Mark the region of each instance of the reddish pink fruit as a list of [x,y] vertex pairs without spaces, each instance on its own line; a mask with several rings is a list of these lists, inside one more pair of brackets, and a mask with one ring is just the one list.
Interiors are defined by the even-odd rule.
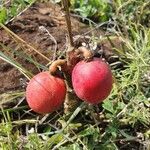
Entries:
[[96,104],[101,102],[102,101],[107,98],[111,91],[113,82],[111,69],[107,63],[101,59],[98,58],[94,58],[93,60],[89,62],[81,61],[74,67],[72,74],[72,81],[73,87],[75,92],[79,98],[92,104]]
[[33,109],[36,112],[42,114],[49,113],[54,111],[59,108],[64,101],[66,93],[66,86],[64,80],[58,77],[53,76],[47,71],[43,72],[42,72],[34,76],[30,81],[26,89],[26,97],[28,104],[32,110]]

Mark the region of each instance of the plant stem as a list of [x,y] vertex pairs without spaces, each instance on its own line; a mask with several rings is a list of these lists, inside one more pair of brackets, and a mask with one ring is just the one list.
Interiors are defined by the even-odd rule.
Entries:
[[74,47],[73,39],[72,34],[71,22],[70,17],[69,7],[68,0],[62,0],[63,5],[65,12],[65,16],[67,27],[68,34],[69,38],[69,47],[68,50],[70,50],[72,49],[69,49],[70,47]]

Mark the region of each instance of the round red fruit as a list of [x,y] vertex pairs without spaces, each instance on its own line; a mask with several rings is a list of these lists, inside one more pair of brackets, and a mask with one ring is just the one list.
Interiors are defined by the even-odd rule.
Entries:
[[77,96],[81,99],[89,103],[93,104],[97,104],[101,102],[108,97],[112,89],[113,79],[111,70],[108,64],[103,60],[99,58],[93,58],[93,60],[88,62],[82,61],[81,61],[78,63],[76,65],[73,70],[72,75],[72,82],[74,90]]
[[66,93],[66,86],[64,80],[58,77],[53,76],[47,71],[46,71],[38,74],[33,77],[28,84],[27,88],[26,89],[26,99],[28,104],[31,109],[38,113],[43,114],[50,113],[56,110],[61,106],[64,101]]

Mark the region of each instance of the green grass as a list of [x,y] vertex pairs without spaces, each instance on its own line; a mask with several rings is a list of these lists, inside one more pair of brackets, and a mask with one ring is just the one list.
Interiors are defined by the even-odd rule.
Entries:
[[[121,48],[114,47],[113,51],[119,55],[119,60],[124,63],[124,68],[112,69],[115,79],[113,90],[110,95],[103,103],[97,106],[90,106],[83,103],[73,112],[69,115],[65,115],[61,111],[43,116],[34,113],[23,103],[24,95],[24,91],[16,91],[5,93],[0,95],[0,104],[1,108],[0,115],[1,119],[0,126],[0,149],[5,150],[17,149],[34,150],[57,150],[55,149],[64,150],[101,150],[117,150],[125,148],[128,149],[143,149],[150,150],[150,70],[150,30],[147,18],[149,11],[147,7],[149,2],[144,0],[134,1],[127,0],[129,1],[116,0],[109,11],[112,11],[110,18],[113,19],[113,27],[107,27],[106,32],[114,36],[119,37],[123,44]],[[24,74],[28,78],[30,78],[32,73],[28,70],[22,67],[22,65],[13,60],[10,56],[5,53],[0,52],[0,58],[11,64]],[[26,59],[35,65],[35,67],[42,69],[46,69],[46,67],[37,62],[32,58],[27,56],[23,59]],[[5,52],[9,51],[9,53],[14,52],[14,51],[2,45]],[[81,6],[73,4],[72,7],[76,12],[75,5],[79,9],[83,9]],[[17,57],[22,57],[23,49],[21,54],[17,52]],[[86,17],[92,18],[92,15],[86,15]],[[79,1],[71,1],[74,3],[81,2]],[[106,10],[102,10],[104,14]],[[100,19],[101,23],[104,19]],[[103,37],[107,39],[107,35]],[[12,101],[13,106],[10,105]]]
[[2,0],[0,3],[0,23],[7,23],[15,17],[23,12],[35,2],[35,0],[13,0],[9,1],[9,0],[8,1]]

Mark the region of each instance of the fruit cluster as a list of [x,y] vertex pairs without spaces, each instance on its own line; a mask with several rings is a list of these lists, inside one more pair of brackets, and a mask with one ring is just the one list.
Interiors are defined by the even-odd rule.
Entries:
[[[84,101],[91,104],[97,104],[101,102],[105,99],[107,98],[111,91],[113,82],[111,69],[110,68],[108,64],[103,59],[99,58],[94,58],[90,56],[90,60],[89,57],[90,53],[86,51],[85,55],[84,53],[84,58],[88,58],[88,60],[86,59],[80,61],[74,65],[71,71],[71,82],[74,91],[79,98]],[[64,102],[67,90],[66,81],[65,83],[64,79],[55,73],[58,67],[59,66],[54,66],[58,63],[53,63],[53,65],[51,65],[51,71],[45,71],[38,74],[33,77],[28,84],[27,88],[26,89],[26,99],[30,108],[36,112],[42,114],[49,113],[54,111],[58,109],[63,103]],[[65,63],[63,60],[59,65]],[[53,67],[53,72],[52,70]]]

